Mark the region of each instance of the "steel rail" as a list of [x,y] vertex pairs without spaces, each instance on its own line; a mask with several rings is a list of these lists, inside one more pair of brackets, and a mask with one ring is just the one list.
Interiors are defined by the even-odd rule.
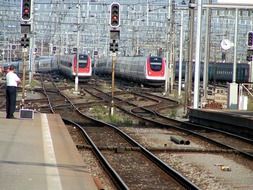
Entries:
[[[136,107],[129,111],[123,108],[122,107],[119,103],[118,105],[116,100],[115,102],[115,106],[123,111],[140,119],[150,122],[154,124],[158,124],[164,127],[169,127],[186,132],[199,137],[203,139],[220,147],[226,148],[228,149],[232,149],[249,159],[253,160],[253,154],[243,151],[232,146],[230,146],[207,137],[191,130],[180,127],[182,124],[187,125],[185,124],[190,125],[189,123],[184,122],[172,119],[162,115],[155,111],[148,109],[144,107],[139,107],[132,103],[130,103],[120,99],[120,98],[115,97],[118,101],[122,103],[123,102],[128,103],[128,104]],[[170,124],[166,124],[156,121],[153,119],[148,119],[137,114],[132,111],[133,109],[137,109],[136,108],[142,109],[147,112],[157,117],[161,117],[176,124],[177,122],[177,126]],[[105,94],[108,96],[110,96],[106,93],[103,94]],[[244,140],[246,139],[242,139],[240,140]],[[103,91],[98,90],[101,92]]]
[[[200,189],[195,184],[190,181],[185,177],[168,165],[145,148],[136,141],[129,136],[118,128],[118,127],[93,118],[82,113],[81,112],[71,101],[67,96],[63,94],[59,91],[60,94],[66,98],[70,103],[76,110],[78,112],[85,117],[91,120],[91,121],[96,122],[102,125],[105,125],[111,128],[112,128],[120,134],[125,139],[131,144],[140,148],[142,153],[151,161],[154,163],[162,170],[177,181],[178,183],[187,189],[196,190]],[[58,89],[56,85],[54,86]]]
[[44,84],[42,79],[42,75],[41,74],[40,78],[43,91],[43,92],[46,97],[48,101],[49,106],[52,113],[55,113],[53,109],[53,107],[51,103],[50,99],[48,95]]
[[[97,121],[105,125],[109,126],[113,128],[118,132],[129,142],[135,146],[139,147],[144,155],[150,160],[153,162],[160,168],[165,172],[172,177],[177,181],[183,186],[188,189],[199,189],[197,186],[182,175],[175,170],[160,159],[153,154],[148,150],[132,138],[124,132],[119,129],[115,126],[111,124],[108,124],[102,121],[98,120]],[[95,89],[96,90],[100,92],[102,92],[101,90]],[[109,95],[105,93],[108,97]],[[96,97],[100,98],[99,96]]]
[[[127,190],[129,189],[124,182],[116,172],[107,161],[96,146],[88,135],[83,128],[83,127],[76,123],[67,119],[62,118],[64,122],[69,123],[79,128],[82,132],[82,133],[92,147],[92,149],[97,157],[101,162],[102,166],[106,169],[107,173],[111,178],[111,179],[116,187],[123,190]],[[68,97],[61,93],[59,89],[52,80],[53,85],[54,85],[57,90],[58,93],[66,99],[70,103],[72,107],[78,111],[80,113],[81,113],[77,108],[71,101]],[[47,91],[43,83],[42,82],[43,90],[48,100],[49,105],[52,113],[55,113],[49,97],[46,92],[48,92]]]

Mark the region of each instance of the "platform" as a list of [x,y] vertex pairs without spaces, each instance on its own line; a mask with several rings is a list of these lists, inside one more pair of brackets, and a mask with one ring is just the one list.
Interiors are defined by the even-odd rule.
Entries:
[[[34,113],[34,119],[5,119],[5,113],[0,112],[0,184],[0,189],[13,190],[70,190],[92,190],[97,188],[92,177],[86,169],[82,160],[61,118],[58,114],[46,114]],[[16,111],[15,117],[19,117],[19,115]]]
[[244,111],[226,110],[222,110],[202,109],[190,109],[189,114],[189,118],[190,122],[201,124],[217,128],[229,129],[228,131],[235,133],[239,132],[245,136],[252,138],[253,138],[253,133],[252,135],[253,127],[253,112],[251,111]]

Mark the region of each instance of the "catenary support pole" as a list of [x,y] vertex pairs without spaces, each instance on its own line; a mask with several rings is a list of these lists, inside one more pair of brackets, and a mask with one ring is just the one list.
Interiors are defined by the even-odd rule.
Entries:
[[200,71],[200,54],[201,36],[201,32],[202,10],[202,0],[198,0],[198,3],[197,8],[198,6],[197,13],[198,11],[197,20],[197,28],[196,43],[195,60],[195,65],[194,82],[194,99],[193,108],[196,109],[198,108],[199,104],[199,89]]
[[190,0],[189,7],[189,35],[188,52],[188,66],[186,63],[186,70],[185,74],[186,82],[186,86],[185,103],[185,111],[188,112],[188,111],[187,107],[191,105],[191,101],[192,99],[191,95],[192,89],[192,69],[193,51],[193,46],[194,28],[194,19],[195,17],[194,10],[195,12],[194,8],[195,0]]
[[[205,43],[205,57],[204,64],[203,81],[203,96],[205,101],[207,97],[208,78],[209,69],[208,71],[209,64],[210,52],[209,44],[210,46],[210,38],[209,33],[210,35],[211,21],[211,12],[210,8],[206,8],[206,26]],[[209,4],[212,2],[209,0]]]
[[236,66],[237,62],[237,46],[238,30],[238,13],[239,11],[237,7],[235,11],[236,15],[234,16],[236,16],[235,21],[234,38],[234,53],[233,68],[233,77],[232,82],[235,83],[236,81],[236,68],[237,64]]
[[179,63],[179,72],[178,87],[178,96],[180,99],[181,95],[182,79],[182,69],[183,53],[183,30],[184,12],[185,11],[181,10],[181,15],[180,30],[180,48]]
[[170,48],[171,46],[169,45],[171,41],[171,35],[169,34],[171,34],[170,30],[171,32],[171,14],[172,4],[172,0],[168,0],[167,18],[167,34],[166,38],[167,36],[166,52],[166,62],[165,79],[165,92],[163,93],[167,94],[169,87],[170,81],[169,83],[170,75],[169,77],[170,71],[169,73],[170,67],[169,61],[170,55]]

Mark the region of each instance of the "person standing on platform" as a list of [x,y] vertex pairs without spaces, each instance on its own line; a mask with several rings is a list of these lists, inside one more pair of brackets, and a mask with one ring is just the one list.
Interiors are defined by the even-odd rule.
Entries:
[[16,104],[17,88],[18,84],[22,82],[21,81],[20,79],[14,71],[15,71],[15,67],[12,65],[11,65],[7,74],[6,75],[6,118],[11,119],[11,118],[15,118],[13,114],[14,114],[16,108]]

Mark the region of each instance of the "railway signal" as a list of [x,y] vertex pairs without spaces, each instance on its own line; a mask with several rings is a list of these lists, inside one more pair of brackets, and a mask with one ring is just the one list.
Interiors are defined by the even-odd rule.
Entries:
[[253,49],[248,49],[247,51],[247,55],[246,60],[249,61],[253,61]]
[[30,41],[26,34],[25,33],[24,37],[21,38],[21,46],[25,48],[29,47],[29,43]]
[[246,40],[248,40],[247,43],[249,47],[253,47],[253,31],[248,32],[248,36],[247,34],[248,39]]
[[21,18],[22,20],[27,22],[30,21],[31,17],[31,0],[21,0]]
[[115,41],[117,40],[113,40],[111,44],[110,42],[110,51],[112,51],[114,53],[118,51],[118,42]]
[[120,25],[120,4],[116,2],[113,2],[110,6],[110,26],[114,28],[118,28]]

